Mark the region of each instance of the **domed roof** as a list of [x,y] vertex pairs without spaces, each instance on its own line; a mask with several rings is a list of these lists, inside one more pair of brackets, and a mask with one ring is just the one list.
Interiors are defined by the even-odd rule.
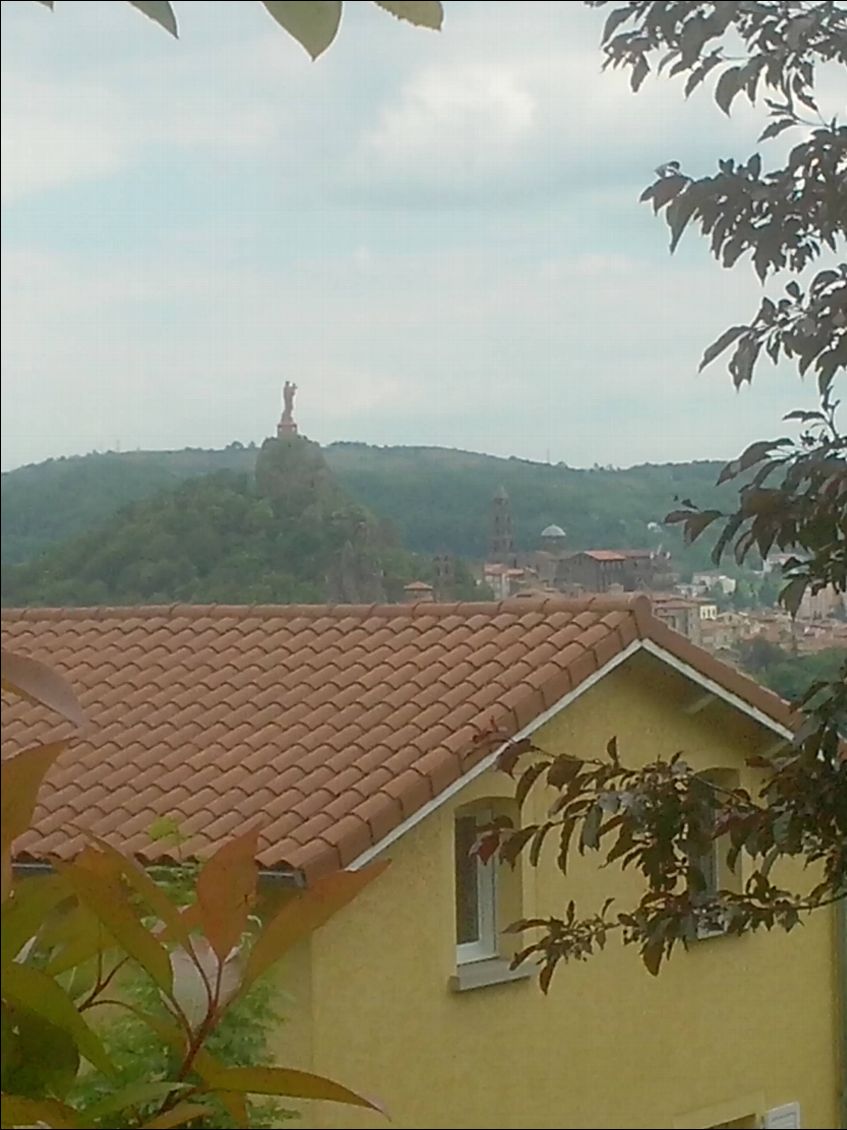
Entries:
[[564,530],[559,526],[555,524],[550,524],[542,530],[541,537],[544,538],[563,538],[567,536]]

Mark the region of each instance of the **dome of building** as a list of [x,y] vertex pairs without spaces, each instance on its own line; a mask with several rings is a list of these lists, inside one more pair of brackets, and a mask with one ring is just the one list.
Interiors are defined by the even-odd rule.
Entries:
[[546,539],[565,538],[567,533],[559,526],[555,524],[550,524],[541,532],[541,537]]

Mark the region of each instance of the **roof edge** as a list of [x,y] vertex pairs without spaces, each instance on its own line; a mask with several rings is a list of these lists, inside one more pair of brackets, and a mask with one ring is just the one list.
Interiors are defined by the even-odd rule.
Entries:
[[0,621],[56,621],[63,620],[96,621],[116,619],[198,619],[213,616],[245,619],[257,616],[325,618],[368,617],[376,616],[402,618],[407,617],[515,613],[530,611],[634,611],[645,601],[649,609],[649,599],[640,594],[627,594],[615,596],[596,595],[579,598],[560,596],[515,596],[502,601],[475,602],[471,601],[443,603],[422,601],[408,604],[257,604],[232,605],[175,603],[166,605],[129,605],[78,607],[45,607],[3,608],[0,612]]
[[741,671],[729,665],[671,628],[653,613],[649,598],[645,597],[646,609],[640,605],[634,609],[640,637],[666,652],[690,668],[698,675],[716,684],[729,694],[735,696],[779,726],[793,733],[800,725],[796,712],[788,702]]

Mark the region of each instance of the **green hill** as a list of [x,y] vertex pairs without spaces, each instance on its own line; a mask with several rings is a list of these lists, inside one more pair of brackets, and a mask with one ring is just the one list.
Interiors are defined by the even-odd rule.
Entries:
[[2,474],[0,525],[2,533],[2,562],[14,564],[28,560],[49,545],[96,528],[123,506],[150,496],[163,488],[175,486],[186,479],[225,470],[252,474],[256,459],[256,449],[234,444],[221,451],[193,449],[170,452],[97,453],[30,464]]
[[[2,598],[4,605],[75,605],[192,602],[204,603],[373,602],[402,599],[404,583],[429,574],[432,562],[418,560],[394,544],[388,530],[365,508],[353,502],[329,468],[318,445],[299,437],[267,440],[258,455],[250,453],[255,475],[223,470],[193,478],[124,507],[107,517],[97,529],[56,543],[29,562],[3,567]],[[461,569],[455,579],[455,595],[467,598],[476,590],[472,578]]]
[[[538,548],[540,531],[553,522],[565,528],[572,548],[607,547],[638,547],[662,540],[680,550],[676,530],[649,531],[648,524],[661,522],[677,498],[690,497],[699,503],[732,502],[733,489],[713,487],[722,464],[711,462],[640,466],[627,469],[579,469],[437,448],[376,448],[358,444],[336,444],[326,449],[327,460],[350,494],[381,517],[392,521],[404,546],[426,553],[443,550],[478,559],[487,553],[491,498],[501,484],[510,496],[516,544],[523,549]],[[694,563],[708,561],[708,549],[698,546],[693,549]]]
[[[437,448],[383,447],[341,443],[324,448],[324,455],[341,488],[360,505],[393,525],[400,543],[419,553],[449,552],[477,559],[486,554],[491,496],[503,484],[511,496],[517,545],[527,550],[537,546],[539,532],[552,521],[564,527],[574,548],[640,546],[662,540],[688,568],[707,564],[709,551],[704,544],[682,550],[676,530],[648,531],[648,523],[659,522],[679,497],[690,497],[701,504],[732,503],[732,488],[713,489],[720,464],[713,462],[640,466],[622,470],[597,468],[584,470]],[[220,451],[106,453],[54,460],[5,473],[2,478],[2,552],[4,564],[28,561],[48,546],[106,524],[121,507],[196,477],[226,470],[252,476],[257,448],[234,444]]]

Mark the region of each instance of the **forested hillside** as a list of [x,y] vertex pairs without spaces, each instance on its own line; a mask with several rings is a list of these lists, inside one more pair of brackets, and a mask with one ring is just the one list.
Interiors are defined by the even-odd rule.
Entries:
[[[684,552],[674,531],[648,531],[648,523],[660,522],[678,495],[708,505],[731,491],[715,492],[714,485],[720,464],[707,462],[640,466],[624,470],[602,469],[582,470],[437,448],[379,447],[340,443],[323,449],[326,460],[347,495],[378,517],[393,522],[399,541],[409,549],[428,554],[445,550],[469,558],[482,558],[486,553],[490,502],[496,487],[504,485],[511,497],[517,545],[526,550],[537,546],[539,532],[552,521],[566,528],[572,548],[656,544],[663,539],[689,567],[707,563],[709,550],[702,543]],[[49,545],[104,525],[125,503],[138,501],[190,478],[224,470],[252,475],[258,449],[234,444],[221,451],[107,453],[48,461],[2,475],[2,548],[4,563],[24,562]]]
[[[327,465],[318,446],[298,437],[267,441],[259,454],[249,453],[256,475],[222,471],[190,479],[116,511],[98,528],[51,546],[30,562],[3,567],[2,598],[5,605],[82,605],[186,602],[205,603],[373,602],[402,599],[404,583],[431,575],[431,559],[418,560],[394,543],[390,532],[368,510],[352,501]],[[467,599],[476,592],[472,578],[460,569],[455,580],[455,596]]]

